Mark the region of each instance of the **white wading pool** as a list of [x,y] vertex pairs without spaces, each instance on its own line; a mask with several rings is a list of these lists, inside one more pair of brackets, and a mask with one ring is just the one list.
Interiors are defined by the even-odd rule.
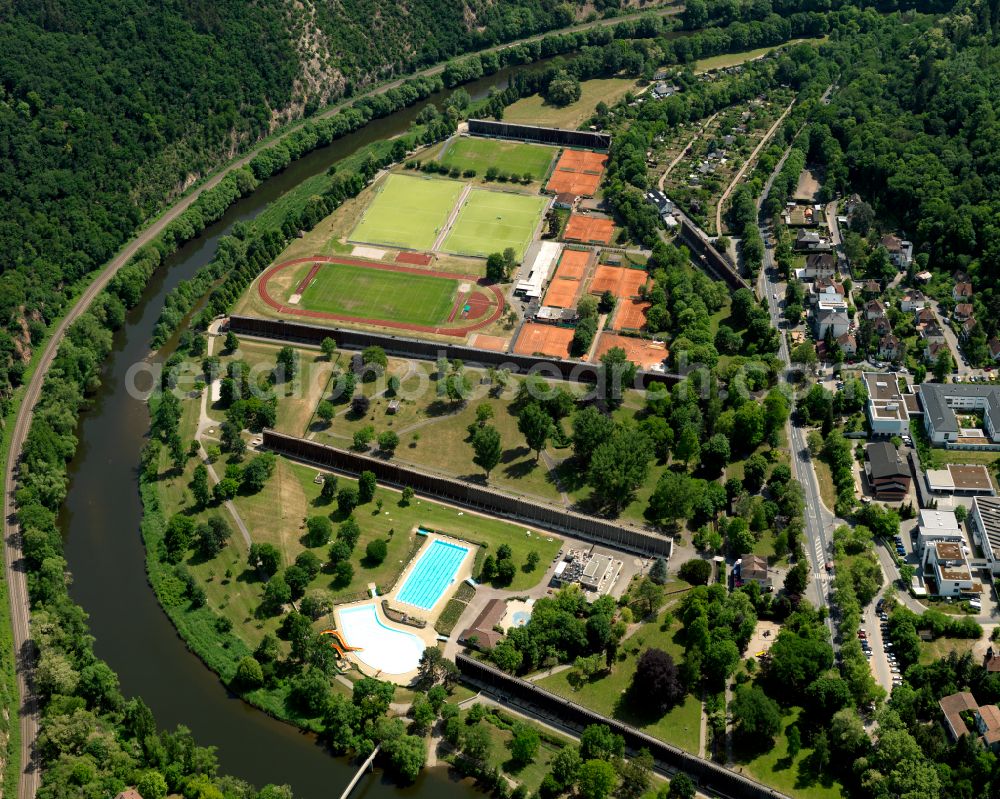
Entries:
[[389,627],[378,617],[374,603],[341,609],[337,612],[339,617],[339,629],[347,645],[362,648],[352,653],[359,660],[374,669],[389,674],[404,674],[416,669],[425,647],[424,643],[417,635]]

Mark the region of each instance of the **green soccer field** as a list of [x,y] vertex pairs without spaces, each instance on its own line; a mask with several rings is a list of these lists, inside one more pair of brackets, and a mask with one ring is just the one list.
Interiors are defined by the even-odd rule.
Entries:
[[390,174],[349,238],[354,241],[424,250],[430,250],[463,189],[463,184],[455,181],[394,174]]
[[451,142],[441,159],[445,166],[463,171],[470,169],[476,170],[478,176],[482,177],[491,166],[506,174],[515,174],[519,177],[526,173],[530,174],[534,180],[540,180],[546,176],[553,159],[558,149],[537,145],[514,142],[505,142],[489,139],[459,137]]
[[445,251],[462,255],[486,256],[494,252],[501,252],[508,247],[513,248],[519,259],[523,257],[549,199],[545,197],[477,189],[472,191],[463,205],[443,245]]
[[446,322],[455,301],[459,281],[440,277],[385,270],[350,264],[324,263],[306,288],[300,301],[300,307],[322,312],[373,320],[388,320],[430,326],[437,326]]

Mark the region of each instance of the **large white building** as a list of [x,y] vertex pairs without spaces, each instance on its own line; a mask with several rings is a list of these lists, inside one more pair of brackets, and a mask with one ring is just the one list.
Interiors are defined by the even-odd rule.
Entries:
[[905,435],[909,432],[909,414],[904,397],[899,388],[896,375],[892,373],[883,373],[865,372],[864,379],[868,394],[866,410],[870,426],[873,434],[879,436]]
[[[931,442],[940,445],[959,441],[964,438],[970,445],[1000,442],[1000,386],[988,385],[923,383],[918,388],[924,411],[924,425]],[[956,413],[975,413],[981,411],[983,415],[982,429],[962,429]]]
[[919,511],[918,528],[918,550],[922,555],[922,559],[925,563],[928,557],[927,550],[930,545],[941,542],[962,544],[964,539],[955,512],[949,511],[924,509]]
[[973,500],[972,510],[967,519],[967,523],[974,543],[982,550],[986,564],[994,576],[1000,576],[1000,498],[988,496],[975,496]]
[[925,578],[932,577],[936,585],[936,594],[943,596],[957,596],[975,592],[972,574],[967,558],[961,545],[957,543],[938,541],[927,547],[924,559],[924,570]]

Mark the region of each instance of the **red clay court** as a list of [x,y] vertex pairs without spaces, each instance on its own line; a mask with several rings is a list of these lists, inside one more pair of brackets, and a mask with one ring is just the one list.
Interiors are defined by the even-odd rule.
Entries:
[[603,332],[599,339],[595,356],[596,361],[614,347],[619,347],[624,350],[628,359],[643,369],[648,369],[663,362],[667,358],[669,351],[663,343],[654,343],[650,341],[609,332]]
[[572,213],[569,218],[563,237],[566,241],[577,241],[594,244],[610,244],[614,233],[613,220]]
[[597,190],[608,159],[607,155],[589,151],[575,150],[564,150],[546,185],[547,190],[556,194],[565,193],[583,196],[592,196]]
[[600,295],[609,290],[615,296],[620,299],[628,299],[639,295],[639,288],[648,282],[652,285],[647,273],[643,270],[601,265],[597,269],[589,288],[590,293]]
[[413,265],[426,266],[430,265],[432,261],[432,255],[427,253],[422,253],[401,251],[395,256],[395,263],[409,264]]
[[641,330],[645,328],[647,323],[647,311],[651,306],[651,302],[635,299],[620,302],[615,314],[613,328],[619,330]]
[[579,289],[581,284],[579,280],[568,280],[557,277],[550,282],[543,301],[543,305],[558,308],[570,308],[574,306]]
[[558,327],[551,325],[532,323],[528,323],[523,326],[514,348],[514,352],[518,354],[529,355],[541,354],[556,358],[569,359],[571,354],[569,349],[574,333],[572,329]]
[[575,250],[567,248],[563,250],[555,275],[558,278],[564,278],[576,280],[581,280],[585,275],[587,265],[591,257],[591,252],[583,250]]
[[[314,256],[286,261],[272,266],[260,276],[257,286],[258,294],[265,304],[281,314],[333,322],[342,321],[442,335],[464,337],[469,333],[487,327],[502,317],[505,305],[501,289],[495,285],[487,285],[479,277],[342,257]],[[354,316],[308,309],[282,303],[271,294],[269,284],[280,272],[307,263],[312,265],[308,273],[299,283],[294,293],[301,294],[315,276],[323,263],[339,264],[405,274],[421,275],[468,283],[473,287],[470,291],[459,293],[453,306],[447,325],[437,326],[422,325],[390,319]]]
[[495,336],[481,333],[475,333],[470,339],[469,346],[492,351],[503,352],[507,351],[508,339],[499,336]]

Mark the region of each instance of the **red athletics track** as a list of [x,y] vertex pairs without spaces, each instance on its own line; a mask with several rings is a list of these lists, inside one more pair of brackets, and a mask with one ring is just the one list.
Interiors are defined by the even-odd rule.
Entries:
[[[401,266],[397,264],[382,263],[342,257],[316,256],[290,260],[271,267],[262,274],[258,282],[258,295],[268,306],[283,314],[334,321],[346,321],[421,332],[461,337],[487,326],[500,319],[505,306],[502,292],[497,285],[487,285],[485,281],[473,276]],[[268,283],[279,271],[309,262],[315,265],[297,287],[296,293],[301,293],[315,275],[320,263],[338,263],[401,273],[426,275],[476,284],[493,293],[497,305],[489,317],[468,325],[457,327],[434,327],[382,319],[358,317],[311,310],[286,305],[274,299],[268,291]]]

